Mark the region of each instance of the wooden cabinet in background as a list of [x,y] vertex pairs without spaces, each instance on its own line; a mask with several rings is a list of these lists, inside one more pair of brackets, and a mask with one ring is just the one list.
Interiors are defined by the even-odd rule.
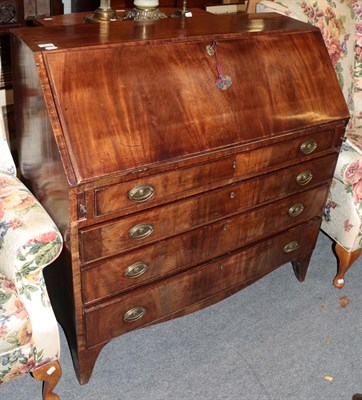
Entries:
[[63,12],[63,4],[61,0],[37,0],[33,1],[29,0],[0,0],[0,34],[7,33],[12,29],[25,25],[29,21],[37,17],[62,14]]
[[0,33],[6,32],[10,29],[18,27],[24,25],[24,0],[0,0]]
[[321,216],[349,114],[319,29],[275,14],[217,16],[206,13],[186,20],[169,18],[145,25],[131,21],[113,22],[103,29],[97,24],[19,29],[13,37],[14,63],[20,161],[23,175],[63,232],[66,245],[59,263],[48,270],[47,283],[55,311],[68,336],[80,384],[88,381],[99,353],[109,340],[126,332],[193,312],[221,300],[288,262],[292,262],[297,279],[304,280],[320,227]]
[[12,84],[10,39],[9,34],[10,30],[32,23],[33,18],[42,16],[57,15],[63,13],[63,5],[61,0],[46,0],[42,1],[20,0],[0,0],[0,96],[0,119],[6,130],[9,135],[10,145],[14,160],[17,164],[17,154],[16,143],[14,111]]

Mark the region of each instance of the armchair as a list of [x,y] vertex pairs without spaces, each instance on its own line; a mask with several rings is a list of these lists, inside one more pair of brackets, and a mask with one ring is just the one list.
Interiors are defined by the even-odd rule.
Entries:
[[[319,27],[321,31],[328,51],[350,112],[350,121],[345,133],[344,142],[341,149],[325,210],[321,229],[336,242],[335,249],[338,260],[338,270],[333,282],[335,287],[342,288],[345,282],[344,275],[356,259],[360,256],[362,248],[362,107],[362,4],[360,0],[345,1],[341,0],[274,0],[270,1],[262,0],[257,3],[257,12],[277,12]],[[314,71],[306,71],[306,78]]]
[[26,373],[30,372],[36,380],[44,381],[43,390],[43,400],[49,400],[60,399],[52,392],[61,375],[61,368],[58,360],[60,347],[58,326],[50,304],[42,272],[44,267],[51,263],[59,254],[62,248],[62,237],[49,216],[31,193],[16,177],[16,169],[8,145],[2,120],[0,118],[0,384],[14,379]]

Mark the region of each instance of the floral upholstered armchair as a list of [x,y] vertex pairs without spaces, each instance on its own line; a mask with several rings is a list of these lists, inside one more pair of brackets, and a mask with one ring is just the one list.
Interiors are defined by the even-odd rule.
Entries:
[[[58,360],[60,347],[58,326],[50,304],[43,276],[43,268],[50,263],[59,255],[63,243],[61,235],[51,219],[34,197],[16,177],[16,169],[8,145],[2,120],[0,120],[0,304],[0,384],[14,379],[26,373],[31,372],[35,379],[44,381],[43,390],[43,399],[49,400],[58,399],[57,395],[52,392],[61,375],[61,369]],[[31,394],[32,399],[37,398]]]
[[[352,264],[361,255],[362,241],[362,97],[362,0],[276,0],[272,1],[260,0],[255,8],[259,12],[277,12],[319,27],[323,36],[328,51],[350,112],[350,121],[347,128],[331,187],[322,224],[322,230],[336,241],[335,249],[338,259],[338,271],[333,283],[336,287],[340,288],[344,286],[344,275]],[[306,80],[314,72],[306,71]]]

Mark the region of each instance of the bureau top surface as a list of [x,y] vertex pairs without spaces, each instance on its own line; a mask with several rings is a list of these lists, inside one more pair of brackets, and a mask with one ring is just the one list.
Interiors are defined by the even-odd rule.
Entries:
[[[216,16],[212,14],[183,20],[170,18],[149,24],[127,21],[101,26],[97,24],[47,28],[19,29],[16,34],[23,47],[40,53],[41,87],[51,87],[45,93],[48,105],[53,103],[62,133],[56,137],[63,156],[70,160],[76,183],[84,182],[115,174],[126,174],[137,170],[161,165],[243,145],[286,133],[348,118],[348,112],[319,30],[282,16],[232,15]],[[233,83],[227,90],[219,90],[216,84],[221,75],[228,75]],[[51,43],[58,49],[46,51],[38,46],[43,43]],[[209,55],[205,46],[213,44],[216,54]]]
[[217,15],[209,13],[196,13],[195,17],[182,19],[170,17],[153,22],[145,23],[129,20],[119,21],[108,24],[87,24],[61,25],[49,27],[21,28],[13,32],[19,37],[34,51],[42,50],[39,45],[51,42],[60,50],[64,50],[97,45],[118,45],[124,43],[143,43],[151,41],[185,41],[201,39],[212,35],[217,39],[226,37],[231,38],[235,36],[254,34],[266,34],[270,32],[278,32],[283,33],[298,31],[305,31],[318,30],[316,28],[298,21],[276,14],[269,13],[265,14],[239,14]]

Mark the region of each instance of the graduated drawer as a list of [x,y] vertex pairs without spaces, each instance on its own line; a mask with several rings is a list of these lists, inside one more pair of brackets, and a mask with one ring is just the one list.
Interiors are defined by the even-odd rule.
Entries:
[[262,172],[266,172],[281,164],[301,161],[311,154],[316,155],[333,147],[335,131],[330,129],[315,133],[295,139],[275,144],[196,166],[171,171],[95,190],[95,217],[125,210],[131,213],[132,208],[139,209],[149,208],[154,204],[160,204],[167,201],[168,197],[188,191],[199,192],[219,183],[255,176]]
[[[134,329],[187,313],[188,307],[194,311],[199,308],[197,304],[208,299],[208,305],[213,303],[230,294],[233,288],[240,289],[258,279],[277,267],[284,264],[312,251],[319,231],[320,219],[318,219],[268,239],[253,246],[245,248],[237,252],[190,270],[168,279],[163,280],[142,290],[133,291],[128,295],[121,296],[112,301],[85,311],[87,346],[91,347]],[[213,296],[218,296],[216,300],[212,300]],[[225,295],[221,295],[224,291]]]
[[[310,219],[321,212],[328,192],[328,186],[325,185],[316,189],[301,193],[278,201],[220,221],[144,247],[95,265],[82,269],[82,288],[83,298],[85,303],[97,300],[120,292],[182,269],[201,263],[254,242],[296,224]],[[300,214],[293,216],[290,211],[296,205],[303,205],[304,209]]]
[[96,227],[82,229],[80,233],[80,249],[81,259],[83,263],[91,261],[135,248],[153,241],[169,237],[225,217],[235,214],[296,191],[329,179],[332,175],[337,155],[333,154],[323,158],[281,170],[255,178],[247,180],[183,200],[155,208]]

